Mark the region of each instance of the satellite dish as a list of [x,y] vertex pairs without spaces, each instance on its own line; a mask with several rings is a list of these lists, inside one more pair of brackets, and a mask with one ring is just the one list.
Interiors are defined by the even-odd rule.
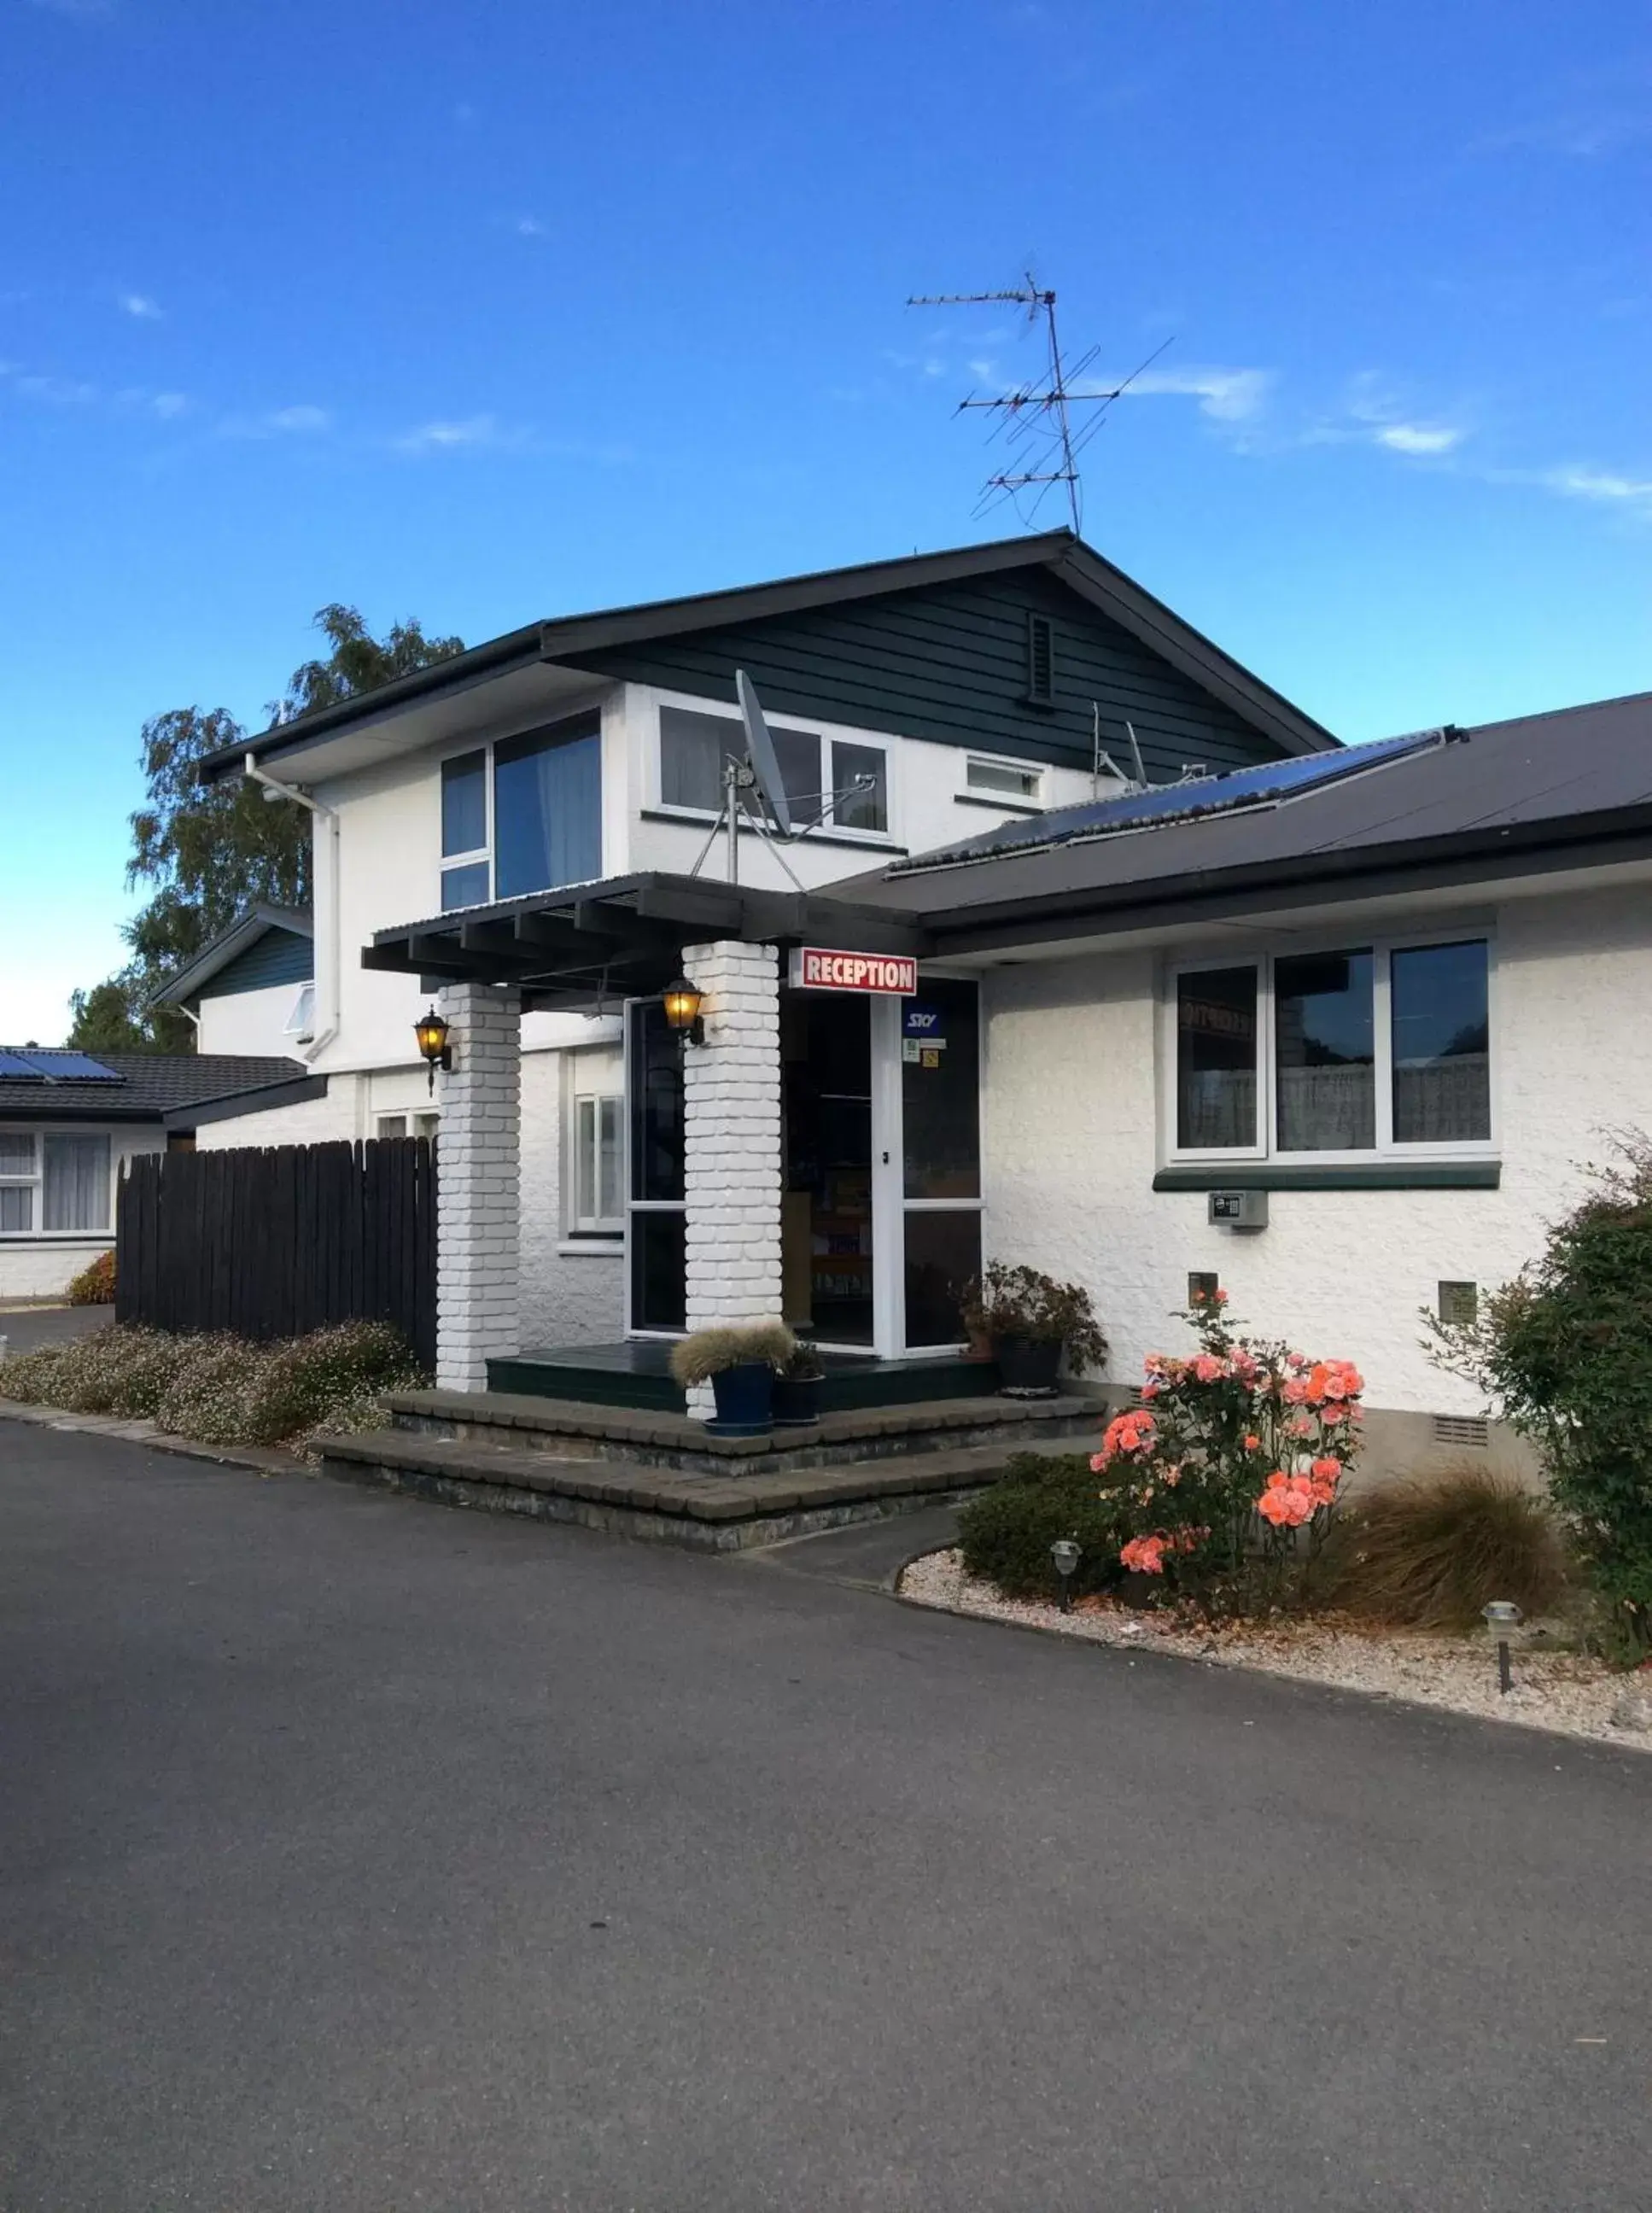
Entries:
[[759,790],[781,836],[789,838],[794,834],[788,800],[777,757],[756,692],[743,669],[735,671],[737,697],[746,732],[747,756]]

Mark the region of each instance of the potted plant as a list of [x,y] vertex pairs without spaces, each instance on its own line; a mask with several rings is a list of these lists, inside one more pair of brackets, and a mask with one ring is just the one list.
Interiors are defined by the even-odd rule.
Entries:
[[687,1390],[709,1381],[712,1387],[716,1415],[704,1425],[714,1435],[753,1436],[765,1434],[772,1425],[772,1395],[776,1375],[797,1349],[791,1332],[782,1320],[770,1320],[749,1324],[712,1326],[690,1333],[674,1346],[669,1363],[672,1376]]
[[820,1356],[813,1344],[799,1342],[775,1375],[772,1395],[773,1418],[777,1426],[813,1425],[820,1419],[820,1386],[826,1372]]
[[1047,1396],[1054,1393],[1064,1352],[1073,1370],[1098,1367],[1105,1362],[1108,1346],[1096,1319],[1089,1294],[1079,1285],[1062,1283],[1029,1266],[994,1261],[963,1289],[961,1303],[966,1320],[978,1314],[998,1362],[1002,1393],[1014,1396]]
[[966,1339],[964,1360],[973,1364],[991,1364],[994,1356],[991,1334],[979,1298],[979,1283],[972,1283],[960,1300],[960,1316]]

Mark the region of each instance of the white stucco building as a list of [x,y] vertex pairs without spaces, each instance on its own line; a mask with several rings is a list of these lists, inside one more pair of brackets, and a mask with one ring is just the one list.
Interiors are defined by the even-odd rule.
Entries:
[[[1472,1397],[1424,1357],[1418,1311],[1466,1302],[1521,1266],[1614,1126],[1652,1120],[1652,1064],[1637,1015],[1652,950],[1644,843],[1652,794],[1652,704],[1643,698],[1350,752],[1065,533],[533,627],[280,729],[206,772],[258,775],[301,793],[316,820],[314,955],[299,1082],[264,1111],[202,1122],[199,1144],[272,1143],[440,1127],[443,1381],[558,1389],[558,1365],[654,1344],[713,1316],[780,1312],[825,1345],[891,1362],[943,1356],[958,1344],[957,1290],[985,1253],[1086,1283],[1114,1347],[1107,1380],[1131,1382],[1198,1276],[1216,1275],[1251,1326],[1358,1362],[1373,1408],[1410,1418],[1409,1439],[1472,1437]],[[795,812],[828,819],[780,854],[748,830],[734,883],[716,826],[724,763],[744,753],[735,671],[756,681]],[[665,1023],[660,992],[683,969],[704,993],[704,1043],[686,1043]],[[453,1068],[430,1079],[413,1049],[413,1022],[433,995],[450,1023]],[[806,948],[881,956],[873,988],[802,973]]]

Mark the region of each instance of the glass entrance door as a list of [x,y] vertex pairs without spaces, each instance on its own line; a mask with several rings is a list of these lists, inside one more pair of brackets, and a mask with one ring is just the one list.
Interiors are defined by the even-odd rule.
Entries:
[[875,1234],[871,1027],[869,1000],[857,997],[785,992],[781,1002],[783,1121],[782,1276],[784,1314],[794,1329],[824,1345],[872,1350],[875,1340],[875,1275],[878,1244]]
[[966,1338],[960,1308],[960,1292],[981,1264],[980,1067],[978,989],[973,980],[923,978],[916,998],[898,1002],[902,1256],[900,1349],[914,1351],[956,1344]]
[[659,1000],[633,1002],[627,1009],[627,1327],[630,1333],[676,1333],[686,1328],[686,1219],[684,1084],[681,1042],[668,1025]]

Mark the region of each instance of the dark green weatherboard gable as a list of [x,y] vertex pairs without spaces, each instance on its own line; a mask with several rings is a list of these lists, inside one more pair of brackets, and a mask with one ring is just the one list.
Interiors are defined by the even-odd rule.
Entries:
[[[1089,771],[1093,756],[1093,702],[1100,704],[1102,747],[1128,772],[1127,720],[1133,722],[1151,780],[1167,780],[1197,761],[1216,771],[1283,758],[1284,748],[1045,570],[1025,568],[749,621],[570,653],[569,661],[600,674],[733,704],[735,669],[744,668],[771,710]],[[1054,625],[1054,703],[1039,705],[1029,698],[1029,617],[1043,616]]]
[[196,996],[198,999],[241,993],[286,984],[299,984],[314,979],[314,947],[310,937],[272,926],[210,978]]

